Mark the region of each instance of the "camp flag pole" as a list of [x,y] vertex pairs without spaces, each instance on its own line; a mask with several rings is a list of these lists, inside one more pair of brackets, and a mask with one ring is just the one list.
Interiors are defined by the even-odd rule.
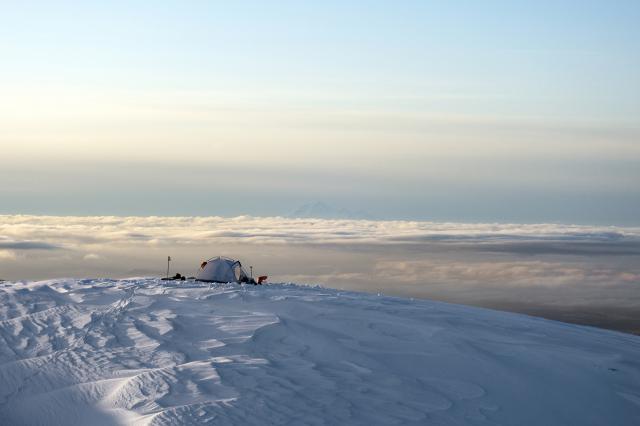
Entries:
[[168,256],[167,263],[167,272],[166,277],[169,278],[169,269],[171,258],[172,257]]
[[251,277],[249,278],[253,278],[253,266],[250,266],[250,271]]

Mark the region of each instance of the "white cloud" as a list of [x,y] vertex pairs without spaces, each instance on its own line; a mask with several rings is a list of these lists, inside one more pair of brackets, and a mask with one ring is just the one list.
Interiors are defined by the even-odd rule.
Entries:
[[103,258],[103,256],[93,253],[88,253],[90,254],[86,254],[83,258],[83,260],[87,261],[98,260],[102,260]]
[[172,255],[171,271],[193,275],[202,260],[217,255],[237,257],[246,265],[253,265],[255,273],[269,275],[271,282],[292,282],[325,285],[331,287],[422,297],[488,306],[519,303],[528,306],[603,306],[633,309],[640,305],[637,288],[640,283],[640,228],[579,226],[554,224],[480,224],[392,221],[293,219],[278,217],[68,217],[0,215],[0,259],[3,279],[41,279],[57,277],[124,277],[134,275],[165,276],[167,255]]
[[17,255],[14,251],[8,250],[0,250],[0,261],[11,261],[16,260],[18,256]]
[[244,216],[228,218],[220,217],[86,217],[17,216],[1,216],[0,232],[7,240],[0,240],[4,244],[11,244],[11,249],[19,249],[21,242],[27,241],[73,249],[105,244],[138,246],[141,242],[158,246],[167,245],[187,245],[197,243],[290,244],[430,244],[438,243],[459,244],[513,244],[549,242],[561,243],[580,242],[609,243],[640,240],[640,228],[620,227],[604,227],[550,224],[476,224],[403,221],[334,220],[318,219],[289,219],[278,217],[258,217]]
[[446,283],[450,285],[474,285],[487,287],[498,286],[503,288],[524,287],[554,287],[578,283],[583,285],[596,284],[606,285],[639,278],[637,273],[623,273],[614,268],[597,265],[591,266],[576,262],[567,262],[532,260],[521,260],[507,261],[503,260],[481,261],[470,259],[465,261],[421,260],[391,261],[378,261],[375,266],[375,275],[392,281],[414,283]]

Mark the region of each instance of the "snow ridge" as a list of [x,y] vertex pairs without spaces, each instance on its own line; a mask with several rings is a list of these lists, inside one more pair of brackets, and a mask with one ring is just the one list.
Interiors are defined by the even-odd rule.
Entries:
[[56,280],[0,284],[0,424],[132,424],[136,425],[215,424],[509,424],[640,424],[640,337],[508,313],[420,300],[413,300],[291,285],[249,286],[175,283],[143,278],[123,280]]

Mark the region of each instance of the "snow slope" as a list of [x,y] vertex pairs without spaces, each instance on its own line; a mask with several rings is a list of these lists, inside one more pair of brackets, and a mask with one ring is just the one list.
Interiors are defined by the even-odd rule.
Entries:
[[152,279],[121,280],[58,280],[0,284],[0,425],[141,424],[295,424],[578,425],[640,425],[640,337],[513,314],[449,304],[288,285],[251,286],[168,283]]

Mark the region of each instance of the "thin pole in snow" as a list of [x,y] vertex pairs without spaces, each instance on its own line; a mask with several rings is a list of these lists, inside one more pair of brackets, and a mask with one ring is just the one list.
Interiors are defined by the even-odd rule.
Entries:
[[167,264],[167,272],[166,277],[169,278],[169,274],[170,266],[171,257],[169,256],[168,255]]
[[253,266],[250,266],[250,271],[251,277],[249,278],[253,278]]

